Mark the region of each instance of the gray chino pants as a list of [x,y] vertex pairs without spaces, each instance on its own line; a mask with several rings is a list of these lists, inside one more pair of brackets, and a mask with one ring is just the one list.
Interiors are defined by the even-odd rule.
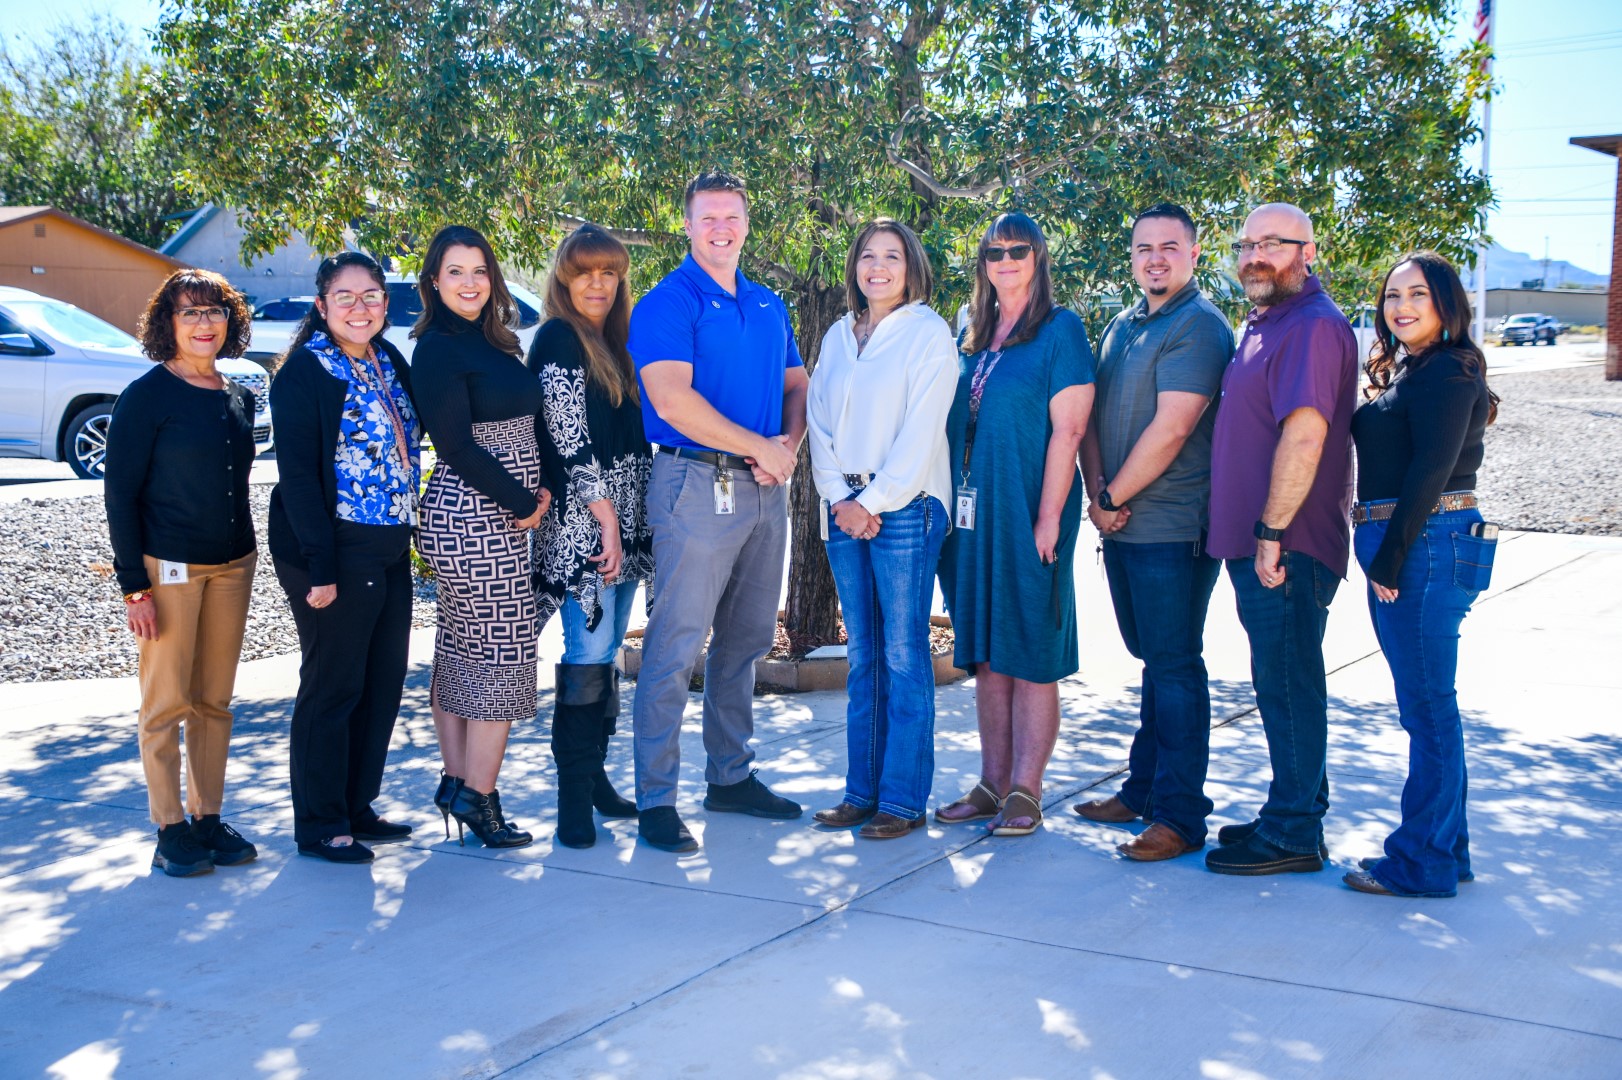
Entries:
[[758,486],[748,470],[728,470],[737,512],[731,515],[715,514],[715,465],[656,453],[647,499],[648,519],[653,529],[657,593],[645,635],[633,717],[638,809],[675,804],[680,762],[679,738],[691,671],[708,632],[714,627],[704,672],[703,737],[707,754],[706,779],[715,784],[732,784],[747,778],[752,762],[754,664],[769,651],[774,639],[787,536],[787,490],[782,485]]

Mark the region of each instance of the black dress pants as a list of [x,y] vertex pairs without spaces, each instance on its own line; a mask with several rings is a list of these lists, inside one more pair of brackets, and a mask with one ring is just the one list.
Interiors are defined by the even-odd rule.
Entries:
[[296,842],[307,843],[352,832],[352,823],[366,824],[375,816],[370,804],[378,796],[388,749],[399,708],[407,664],[412,598],[408,528],[338,523],[338,577],[336,601],[322,609],[311,608],[305,599],[311,587],[309,571],[275,558],[275,572],[288,597],[301,645],[300,681],[291,722],[290,773]]

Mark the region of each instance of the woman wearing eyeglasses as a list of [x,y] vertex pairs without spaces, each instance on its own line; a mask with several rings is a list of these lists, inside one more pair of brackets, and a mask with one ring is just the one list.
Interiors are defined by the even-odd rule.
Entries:
[[[173,273],[152,296],[137,328],[144,353],[159,363],[124,389],[114,408],[108,435],[104,495],[115,568],[129,628],[138,640],[140,686],[139,745],[152,819],[159,827],[153,866],[172,876],[189,876],[253,860],[257,849],[220,818],[232,718],[230,707],[257,557],[247,483],[254,455],[254,396],[217,372],[217,356],[241,356],[248,344],[251,318],[244,298],[221,275],[186,268]],[[181,726],[185,727],[186,794],[181,791]]]
[[996,218],[979,244],[969,322],[960,347],[964,360],[948,425],[954,498],[951,514],[955,528],[944,544],[940,578],[956,636],[955,663],[974,672],[982,761],[980,783],[935,814],[945,824],[985,820],[992,835],[1027,836],[1040,826],[1042,779],[1059,730],[1057,681],[1079,669],[1072,559],[1083,505],[1077,482],[1077,453],[1093,403],[1094,360],[1083,326],[1076,314],[1053,304],[1049,253],[1040,227],[1023,213],[1007,213]]
[[345,252],[322,261],[316,274],[316,298],[277,371],[270,393],[280,478],[270,501],[268,540],[276,574],[289,600],[301,646],[300,682],[291,720],[290,772],[295,842],[299,853],[341,864],[369,863],[374,855],[364,842],[404,841],[411,826],[386,821],[374,810],[406,673],[412,599],[409,547],[418,509],[420,424],[411,393],[410,370],[384,336],[387,291],[378,262],[360,252]]

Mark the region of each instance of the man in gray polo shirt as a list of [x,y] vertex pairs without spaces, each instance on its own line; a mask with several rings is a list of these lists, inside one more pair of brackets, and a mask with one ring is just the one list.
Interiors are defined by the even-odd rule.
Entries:
[[1132,272],[1145,297],[1113,319],[1102,339],[1093,414],[1081,450],[1083,474],[1091,499],[1088,513],[1103,538],[1104,562],[1120,633],[1130,653],[1143,662],[1139,727],[1130,750],[1129,774],[1118,795],[1074,806],[1080,816],[1097,822],[1126,823],[1141,817],[1150,827],[1116,850],[1136,861],[1165,860],[1203,848],[1212,804],[1203,791],[1209,756],[1210,700],[1203,650],[1203,627],[1220,564],[1203,551],[1215,409],[1209,408],[1235,345],[1228,322],[1192,281],[1200,250],[1191,216],[1179,206],[1162,202],[1140,213],[1132,227]]

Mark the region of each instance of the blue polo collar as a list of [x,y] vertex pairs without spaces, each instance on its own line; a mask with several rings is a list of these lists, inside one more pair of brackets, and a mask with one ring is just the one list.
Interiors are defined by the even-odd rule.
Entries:
[[701,294],[726,297],[731,300],[735,294],[740,299],[755,289],[755,284],[743,274],[741,268],[736,271],[736,294],[727,293],[696,261],[689,251],[678,268]]

